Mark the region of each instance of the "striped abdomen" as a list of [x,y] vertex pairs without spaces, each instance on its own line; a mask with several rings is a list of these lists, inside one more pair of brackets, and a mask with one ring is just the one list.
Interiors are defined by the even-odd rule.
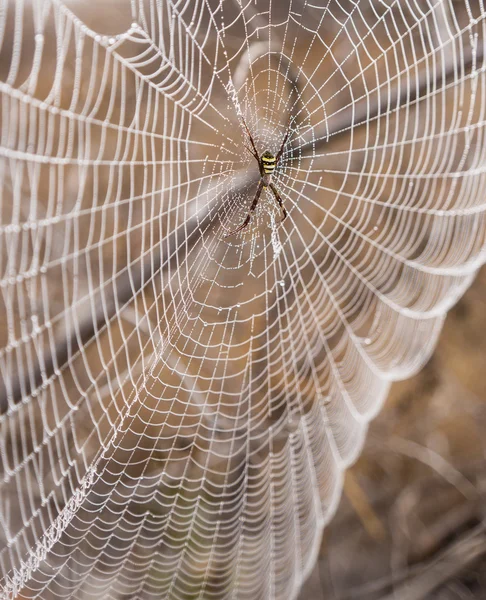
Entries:
[[276,165],[276,158],[269,152],[264,152],[261,158],[263,170],[265,174],[270,175],[272,174],[275,169]]

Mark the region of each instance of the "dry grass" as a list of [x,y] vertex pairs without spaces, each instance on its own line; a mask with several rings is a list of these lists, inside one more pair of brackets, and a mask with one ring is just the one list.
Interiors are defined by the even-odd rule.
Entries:
[[486,273],[484,267],[469,290],[448,316],[435,353],[424,369],[414,378],[394,385],[384,409],[372,424],[362,456],[348,474],[353,485],[345,485],[343,498],[337,515],[325,533],[318,564],[301,593],[300,599],[367,600],[427,600],[478,599],[486,596],[486,534],[483,527],[486,485],[486,378],[484,372],[486,360]]

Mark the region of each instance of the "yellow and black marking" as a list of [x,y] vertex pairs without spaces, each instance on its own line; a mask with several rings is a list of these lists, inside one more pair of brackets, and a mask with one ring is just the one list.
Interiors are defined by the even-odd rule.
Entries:
[[271,175],[274,171],[276,167],[276,157],[269,152],[264,152],[261,157],[262,164],[263,170],[266,175]]

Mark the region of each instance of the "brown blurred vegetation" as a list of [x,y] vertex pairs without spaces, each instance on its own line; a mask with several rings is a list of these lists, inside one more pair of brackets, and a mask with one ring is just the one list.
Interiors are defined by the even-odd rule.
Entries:
[[424,369],[412,379],[394,385],[383,410],[371,425],[363,454],[347,474],[343,497],[336,516],[325,532],[318,563],[301,593],[300,600],[379,600],[447,600],[482,599],[486,597],[486,533],[484,529],[486,476],[486,269],[482,268],[468,292],[449,313],[436,350]]

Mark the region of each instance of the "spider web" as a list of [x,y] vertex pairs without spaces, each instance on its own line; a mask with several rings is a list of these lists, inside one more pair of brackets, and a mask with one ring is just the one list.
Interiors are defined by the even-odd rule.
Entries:
[[[293,598],[314,561],[322,531],[340,500],[343,472],[359,455],[369,420],[379,411],[392,380],[408,377],[423,365],[432,352],[447,311],[465,291],[485,257],[485,103],[483,55],[485,16],[482,2],[287,0],[73,2],[17,0],[0,5],[1,178],[0,235],[0,377],[2,481],[0,495],[2,598]],[[265,189],[247,229],[228,236],[247,217],[260,178],[242,121],[246,121],[259,151],[277,152],[288,129],[289,139],[273,179],[290,214],[284,223],[271,191]]]

